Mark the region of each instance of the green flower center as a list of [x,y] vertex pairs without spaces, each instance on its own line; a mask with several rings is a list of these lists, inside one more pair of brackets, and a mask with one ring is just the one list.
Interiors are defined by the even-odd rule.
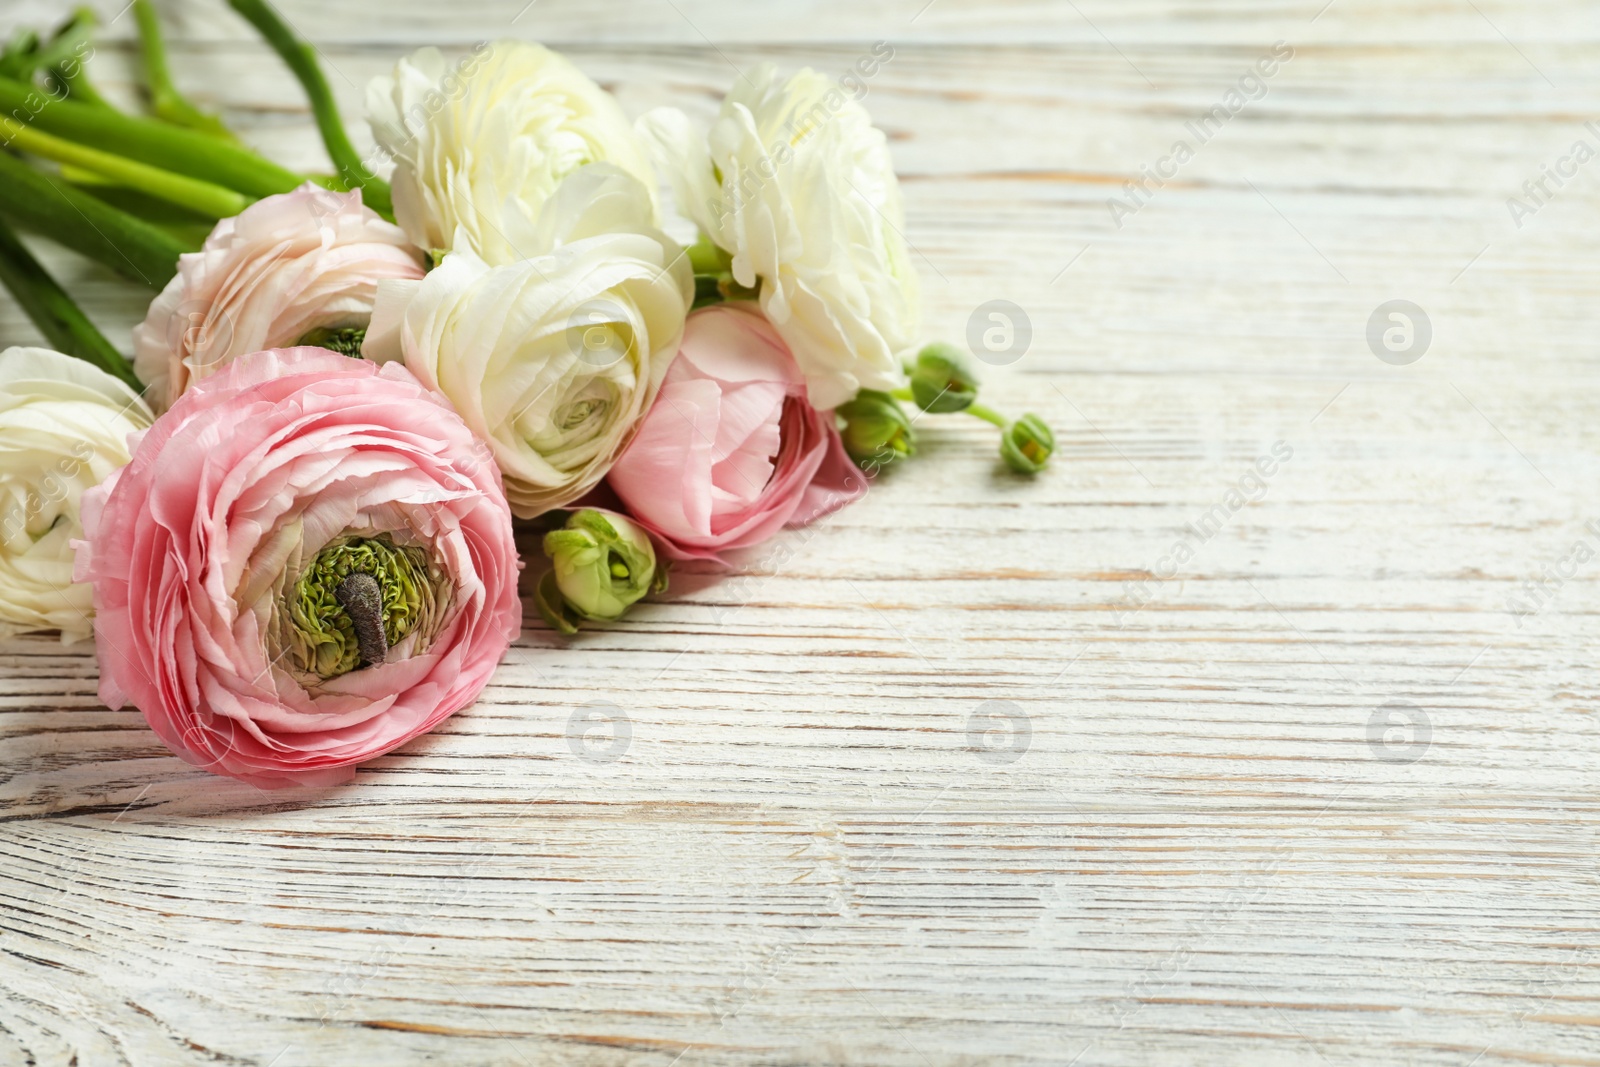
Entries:
[[321,550],[301,574],[286,599],[289,657],[296,669],[326,681],[379,660],[385,650],[399,643],[424,623],[436,619],[442,609],[426,551],[418,546],[396,545],[387,533],[375,537],[340,537]]
[[320,347],[353,358],[362,358],[361,350],[367,331],[366,327],[354,327],[334,328],[320,327],[307,333],[296,344],[303,346]]

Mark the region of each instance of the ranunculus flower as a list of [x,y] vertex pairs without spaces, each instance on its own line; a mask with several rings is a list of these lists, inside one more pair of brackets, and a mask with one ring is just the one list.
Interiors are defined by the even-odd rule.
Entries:
[[76,577],[93,583],[101,699],[112,709],[133,702],[167,745],[193,765],[262,785],[334,783],[353,775],[352,767],[431,729],[477,696],[520,627],[517,556],[508,512],[492,460],[455,413],[400,366],[379,367],[312,347],[246,355],[193,387],[138,440],[131,463],[85,497]]
[[666,589],[666,569],[658,567],[654,547],[648,534],[628,517],[601,508],[584,508],[571,514],[563,527],[545,533],[542,548],[553,564],[538,586],[535,599],[540,612],[553,627],[566,634],[576,633],[581,620],[609,621],[621,618],[633,604],[650,592]]
[[911,419],[893,395],[873,390],[862,390],[854,398],[835,409],[845,450],[858,465],[869,470],[876,470],[914,455],[916,451],[916,438]]
[[396,217],[414,242],[429,250],[458,250],[463,244],[491,266],[534,255],[526,248],[528,230],[563,179],[584,164],[609,161],[638,178],[648,190],[653,212],[655,180],[646,150],[613,97],[560,55],[538,44],[501,39],[452,69],[437,48],[422,48],[398,63],[392,76],[375,78],[367,89],[367,116],[377,143],[397,160],[392,179]]
[[92,589],[73,582],[73,539],[81,535],[80,502],[83,493],[129,461],[128,435],[151,425],[154,415],[130,387],[86,362],[46,349],[17,347],[0,352],[0,637],[35,630],[60,630],[63,643],[91,636]]
[[681,110],[663,108],[644,115],[639,124],[672,182],[679,205],[720,248],[731,254],[731,274],[740,286],[759,289],[761,304],[805,373],[811,402],[820,409],[832,409],[865,388],[889,391],[900,382],[900,359],[914,351],[919,327],[918,285],[903,236],[905,212],[883,133],[873,127],[865,109],[834,81],[808,68],[781,83],[766,65],[733,86],[708,137],[694,130]]
[[[146,321],[134,330],[135,372],[149,387],[147,394],[157,411],[166,409],[193,382],[216,372],[239,355],[311,342],[349,352],[359,350],[359,334],[368,324],[379,281],[423,277],[421,253],[409,244],[401,230],[362,205],[359,192],[337,193],[308,184],[292,192],[264,198],[237,216],[220,221],[199,252],[181,256],[178,273],[151,305]],[[353,343],[336,336],[346,329],[356,333]]]
[[630,439],[653,399],[680,340],[694,285],[689,259],[669,237],[648,228],[649,201],[638,181],[609,164],[594,164],[569,176],[536,221],[534,257],[494,268],[470,250],[454,251],[420,283],[393,283],[383,286],[363,354],[377,361],[400,359],[426,384],[448,398],[470,427],[492,447],[514,513],[526,519],[569,503],[597,485]]
[[1022,415],[1003,430],[1000,450],[1002,458],[1010,469],[1023,474],[1035,474],[1044,469],[1055,448],[1053,433],[1047,424],[1037,416],[1030,413]]
[[690,315],[682,344],[656,400],[632,444],[612,468],[608,481],[636,521],[657,535],[670,558],[723,561],[723,552],[762,542],[786,525],[804,525],[852,501],[866,489],[865,479],[845,453],[831,412],[820,411],[808,402],[805,382],[788,349],[762,313],[749,303],[733,302],[703,309]]

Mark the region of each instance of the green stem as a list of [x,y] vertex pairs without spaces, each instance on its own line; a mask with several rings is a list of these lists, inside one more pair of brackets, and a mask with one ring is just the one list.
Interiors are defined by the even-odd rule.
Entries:
[[[37,34],[30,31],[19,33],[0,55],[0,76],[31,83],[39,72],[47,72],[68,91],[84,76],[84,58],[91,53],[89,34],[98,21],[94,11],[80,6],[54,33],[48,41],[41,42]],[[98,98],[84,81],[84,94]]]
[[1010,426],[1011,420],[990,408],[976,402],[963,409],[965,413],[975,416],[1003,430]]
[[88,79],[86,69],[82,63],[76,63],[70,67],[66,64],[58,64],[50,68],[50,73],[67,94],[69,98],[85,105],[106,109],[113,109],[113,105],[98,93]]
[[168,234],[32,167],[6,152],[0,152],[0,215],[19,226],[43,234],[129,278],[159,290],[175,275],[179,255],[194,249]]
[[0,223],[0,281],[11,293],[35,325],[58,351],[83,359],[125,382],[137,393],[144,390],[127,359],[116,350],[21,242],[10,226]]
[[157,120],[134,117],[106,107],[48,97],[30,85],[0,77],[0,114],[55,136],[258,197],[291,191],[308,179],[279,166],[238,145]]
[[169,201],[158,199],[114,183],[98,175],[64,165],[59,172],[62,179],[108,205],[175,237],[188,248],[199,248],[215,229],[217,220],[188,211]]
[[171,76],[158,15],[151,0],[134,0],[133,9],[136,18],[147,85],[153,113],[162,120],[180,126],[187,127],[230,142],[236,140],[232,132],[215,116],[203,111],[190,102],[177,88]]
[[731,261],[727,254],[712,242],[708,235],[701,231],[695,244],[688,248],[687,252],[693,271],[697,275],[720,275],[729,271]]
[[[1003,415],[983,405],[976,403],[972,403],[962,410],[965,414],[970,414],[1003,430],[1010,426],[1011,421]],[[910,388],[900,388],[892,391],[891,395],[898,400],[915,403],[915,398],[913,392]]]
[[715,275],[695,273],[694,277],[695,291],[693,303],[694,310],[724,302],[725,297],[721,289],[719,277]]
[[353,188],[361,187],[365,204],[381,214],[392,215],[392,203],[389,185],[370,172],[350,141],[340,118],[336,103],[318,63],[315,49],[309,43],[301,41],[266,0],[229,0],[230,6],[252,24],[296,76],[306,93],[328,154],[341,178]]
[[68,21],[57,32],[48,47],[52,54],[47,65],[50,74],[72,99],[88,105],[110,108],[111,104],[101,96],[88,79],[86,57],[92,54],[91,35],[100,20],[95,12],[88,7],[77,7]]
[[0,116],[0,133],[6,136],[7,142],[28,153],[88,171],[127,187],[218,219],[239,214],[252,201],[233,190],[167,171],[56,137]]

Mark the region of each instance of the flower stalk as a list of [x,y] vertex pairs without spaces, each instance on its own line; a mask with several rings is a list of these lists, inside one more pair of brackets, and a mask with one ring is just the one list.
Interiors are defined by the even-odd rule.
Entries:
[[118,378],[139,393],[143,388],[125,357],[117,351],[24,245],[9,226],[0,222],[0,280],[35,325],[56,350],[81,359]]
[[176,274],[179,255],[194,249],[174,236],[32,167],[8,153],[0,152],[0,215],[19,227],[40,233],[129,278],[159,290]]
[[1010,420],[1000,413],[982,404],[972,403],[965,408],[966,413],[983,420],[1003,430],[1010,424]]
[[111,104],[100,95],[88,78],[86,59],[92,54],[91,33],[99,24],[99,16],[89,7],[78,7],[70,18],[57,32],[50,44],[51,57],[47,69],[58,86],[72,99],[89,105],[110,108]]
[[365,205],[392,219],[392,200],[389,186],[368,169],[348,137],[327,81],[320,68],[314,46],[301,40],[266,0],[229,0],[230,6],[252,24],[290,69],[305,90],[326,149],[341,179],[348,188],[361,188]]
[[696,309],[730,301],[759,299],[760,288],[747,288],[738,284],[731,271],[731,256],[716,244],[702,230],[695,244],[685,250],[694,274],[695,292],[692,308]]
[[717,276],[730,270],[731,257],[722,249],[716,245],[704,231],[700,231],[696,242],[685,250],[695,274]]
[[146,223],[176,239],[188,250],[199,248],[215,228],[217,220],[209,216],[195,213],[172,201],[156,198],[119,184],[96,173],[65,164],[60,166],[58,176],[62,181],[83,191],[109,206]]
[[47,42],[41,43],[38,35],[31,31],[20,31],[0,54],[0,76],[31,84],[40,72],[44,72],[65,93],[87,103],[105,105],[103,100],[87,82],[84,61],[91,52],[89,34],[99,20],[91,9],[79,7],[56,31]]
[[108,110],[114,110],[113,105],[99,94],[88,79],[85,65],[70,61],[52,66],[49,71],[67,98],[83,104]]
[[914,361],[908,361],[904,366],[910,382],[909,387],[897,389],[890,394],[894,399],[913,402],[923,411],[931,413],[966,413],[987,422],[1001,430],[1000,454],[1007,466],[1018,473],[1034,474],[1044,469],[1054,449],[1053,433],[1037,415],[1025,414],[1014,421],[988,406],[976,402],[980,383],[962,353],[952,345],[936,343],[923,348]]
[[97,175],[109,181],[218,219],[236,215],[250,203],[250,199],[235,191],[60,138],[0,116],[0,131],[12,145],[25,152]]
[[146,83],[152,113],[158,118],[171,124],[192,129],[229,142],[237,141],[233,133],[216,116],[203,111],[182,95],[172,79],[158,15],[151,0],[134,0],[133,10],[137,23]]
[[293,190],[308,178],[273,163],[239,145],[228,143],[209,135],[157,120],[130,116],[111,108],[48,95],[27,83],[0,76],[0,114],[54,136],[228,188],[257,198]]

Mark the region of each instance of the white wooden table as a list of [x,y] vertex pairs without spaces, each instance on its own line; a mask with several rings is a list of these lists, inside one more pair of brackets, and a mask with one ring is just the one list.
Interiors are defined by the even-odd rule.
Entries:
[[[1596,669],[1600,419],[1600,162],[1586,164],[1518,229],[1506,204],[1600,119],[1600,6],[1572,0],[1274,0],[932,0],[747,4],[726,0],[385,0],[384,4],[283,0],[282,12],[320,46],[356,133],[362,85],[405,49],[516,34],[562,47],[636,112],[659,100],[706,115],[735,76],[761,60],[840,72],[879,39],[894,47],[866,102],[894,143],[933,335],[959,339],[985,300],[1014,300],[1033,325],[1026,356],[989,376],[998,405],[1036,410],[1058,428],[1059,461],[1032,483],[999,470],[990,429],[969,418],[924,419],[924,455],[820,527],[748,555],[734,576],[680,575],[668,598],[566,644],[530,620],[480,704],[333,790],[265,793],[190,769],[162,749],[134,711],[100,707],[91,652],[38,638],[0,644],[0,1064],[679,1064],[1415,1064],[1600,1064],[1600,675]],[[297,86],[218,0],[168,6],[179,78],[266,152],[299,167],[325,166]],[[1294,56],[1119,228],[1106,199],[1162,157],[1280,40]],[[49,256],[121,345],[148,296],[91,268]],[[1421,359],[1394,366],[1368,346],[1368,318],[1392,299],[1418,304],[1432,329]],[[132,17],[119,18],[99,51],[99,80],[126,90]],[[1291,455],[1237,513],[1226,496],[1280,440]],[[13,0],[3,27],[54,20],[65,0]],[[35,338],[14,305],[0,300],[0,344]],[[1562,571],[1526,617],[1511,603],[1524,582]],[[593,702],[621,708],[626,724],[580,735]],[[1209,513],[1217,530],[1180,563],[1171,551]]]

